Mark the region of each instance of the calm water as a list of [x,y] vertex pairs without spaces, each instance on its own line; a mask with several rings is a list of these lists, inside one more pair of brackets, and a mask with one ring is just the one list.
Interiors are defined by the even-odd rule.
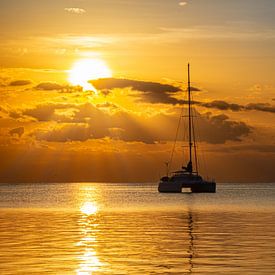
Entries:
[[275,274],[275,184],[220,184],[216,194],[159,194],[155,185],[125,184],[78,183],[59,184],[0,184],[0,274],[190,274]]

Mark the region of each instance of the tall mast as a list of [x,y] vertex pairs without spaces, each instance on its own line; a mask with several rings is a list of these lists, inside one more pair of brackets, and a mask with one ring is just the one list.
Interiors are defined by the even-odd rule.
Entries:
[[192,132],[192,127],[191,110],[191,94],[190,77],[190,65],[188,62],[188,109],[189,127],[189,162],[188,167],[189,165],[189,171],[191,175],[193,171],[192,166]]

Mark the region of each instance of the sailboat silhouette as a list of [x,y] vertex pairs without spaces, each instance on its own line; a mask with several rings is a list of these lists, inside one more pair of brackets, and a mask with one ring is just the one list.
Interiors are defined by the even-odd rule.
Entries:
[[207,181],[202,178],[198,173],[198,171],[194,171],[193,164],[192,159],[193,161],[193,153],[194,155],[194,159],[197,165],[197,158],[195,140],[195,134],[193,121],[192,116],[191,86],[190,83],[190,64],[188,64],[188,138],[189,156],[189,160],[186,166],[182,167],[181,170],[173,172],[170,178],[168,174],[160,179],[158,190],[159,192],[176,193],[181,193],[183,188],[190,188],[192,192],[199,193],[205,192],[212,193],[216,193],[216,185],[215,181]]

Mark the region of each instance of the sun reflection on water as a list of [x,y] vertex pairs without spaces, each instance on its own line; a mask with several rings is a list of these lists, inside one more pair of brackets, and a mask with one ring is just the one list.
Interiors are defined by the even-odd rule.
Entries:
[[103,266],[97,254],[96,248],[98,240],[97,239],[98,228],[98,224],[96,215],[97,209],[96,205],[86,201],[80,209],[83,214],[79,220],[79,224],[82,236],[80,241],[77,245],[82,249],[81,254],[78,258],[80,261],[76,274],[81,275],[92,274],[96,271],[99,271],[101,266]]
[[95,214],[98,212],[98,206],[94,203],[89,201],[87,202],[86,202],[81,206],[80,211],[84,214],[89,215],[87,216]]
[[98,241],[97,239],[99,230],[98,216],[99,207],[97,201],[98,197],[98,193],[96,189],[92,187],[85,187],[82,191],[83,197],[80,196],[82,200],[79,207],[81,214],[79,221],[79,225],[81,234],[81,241],[77,244],[81,249],[81,254],[78,258],[80,261],[79,265],[76,271],[76,274],[81,275],[93,274],[95,272],[99,271],[104,264],[100,260],[97,254],[96,248]]
[[80,269],[76,270],[76,274],[81,275],[91,274],[94,272],[99,270],[102,265],[102,264],[97,256],[95,251],[89,250],[87,250],[80,258],[82,261],[79,266],[79,268]]

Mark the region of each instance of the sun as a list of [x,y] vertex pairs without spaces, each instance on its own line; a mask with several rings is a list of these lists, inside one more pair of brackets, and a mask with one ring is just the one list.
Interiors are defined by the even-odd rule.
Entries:
[[84,91],[91,90],[95,91],[96,93],[96,89],[87,81],[102,78],[107,78],[112,76],[112,72],[104,61],[100,59],[81,59],[74,63],[73,67],[72,68],[69,72],[69,79],[68,77],[69,82],[73,85],[78,85],[82,87]]

